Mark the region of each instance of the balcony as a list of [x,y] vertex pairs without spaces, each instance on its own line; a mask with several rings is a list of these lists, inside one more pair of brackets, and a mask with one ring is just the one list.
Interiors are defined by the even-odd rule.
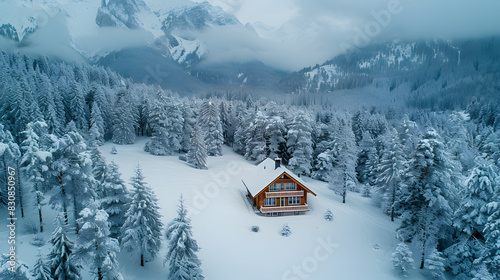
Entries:
[[302,190],[300,191],[281,191],[269,192],[265,192],[265,198],[270,198],[287,197],[300,197],[304,196],[304,191]]
[[268,213],[287,212],[294,212],[305,211],[309,211],[307,203],[303,205],[287,206],[261,206],[260,208],[260,212],[263,213]]

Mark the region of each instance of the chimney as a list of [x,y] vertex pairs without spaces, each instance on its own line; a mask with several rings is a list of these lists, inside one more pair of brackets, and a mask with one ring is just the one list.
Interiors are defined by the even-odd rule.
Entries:
[[279,168],[281,165],[281,158],[276,158],[274,159],[275,163],[275,169]]

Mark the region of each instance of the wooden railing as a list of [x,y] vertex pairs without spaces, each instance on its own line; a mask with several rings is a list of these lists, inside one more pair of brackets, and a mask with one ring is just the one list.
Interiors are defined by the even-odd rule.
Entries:
[[287,206],[261,206],[260,208],[260,212],[263,213],[285,212],[290,212],[307,211],[309,210],[307,204],[303,204],[305,205]]
[[304,196],[304,191],[302,190],[298,191],[283,191],[269,192],[265,192],[265,198],[269,198],[286,197],[299,197]]

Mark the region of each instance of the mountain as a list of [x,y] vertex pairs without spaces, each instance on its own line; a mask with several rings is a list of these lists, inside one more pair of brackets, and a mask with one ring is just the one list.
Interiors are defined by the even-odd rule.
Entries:
[[393,41],[381,44],[371,45],[361,49],[354,49],[345,54],[340,55],[320,65],[305,68],[300,71],[292,73],[281,79],[278,86],[282,91],[292,93],[328,93],[339,90],[354,90],[364,88],[384,89],[389,93],[394,91],[399,92],[420,105],[431,106],[437,102],[458,102],[480,91],[482,95],[496,96],[500,91],[500,37],[482,39],[453,41],[448,40],[412,41]]

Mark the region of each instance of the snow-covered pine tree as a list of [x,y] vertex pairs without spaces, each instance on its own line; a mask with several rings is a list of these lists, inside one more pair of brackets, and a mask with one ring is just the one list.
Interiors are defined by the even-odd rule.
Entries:
[[104,142],[104,120],[100,109],[98,104],[94,101],[92,104],[91,111],[90,122],[89,137],[89,141],[92,146],[96,145],[101,146]]
[[183,130],[182,128],[183,133],[181,143],[182,150],[187,153],[190,149],[191,134],[193,131],[193,129],[196,124],[196,116],[195,111],[193,107],[194,105],[194,101],[190,101],[192,102],[184,102],[182,105],[182,114],[184,120],[183,125]]
[[266,136],[267,118],[265,114],[261,111],[257,111],[254,121],[250,123],[247,131],[248,137],[245,142],[246,149],[245,156],[247,160],[254,160],[260,162],[267,158],[269,153],[269,150],[266,143]]
[[88,125],[85,108],[86,107],[85,100],[84,96],[82,92],[81,86],[74,81],[69,82],[69,92],[67,92],[66,101],[66,107],[67,113],[71,118],[69,119],[75,123],[76,127],[79,131],[87,131]]
[[44,193],[49,187],[47,178],[50,162],[52,156],[50,152],[41,150],[39,146],[40,137],[34,130],[43,131],[47,129],[45,122],[36,122],[27,124],[27,130],[22,133],[24,140],[21,144],[21,150],[23,151],[23,155],[21,159],[21,169],[32,184],[36,199],[36,206],[38,210],[40,226],[40,232],[43,232],[43,225],[42,208],[44,197]]
[[102,195],[100,199],[102,209],[106,211],[109,216],[108,220],[110,228],[110,237],[119,239],[121,231],[120,230],[126,219],[125,215],[131,200],[124,181],[122,180],[118,165],[113,161],[107,166],[107,170],[104,182],[101,189],[102,191]]
[[443,238],[451,222],[451,210],[448,202],[452,182],[451,175],[452,166],[440,137],[435,130],[430,129],[418,143],[413,160],[406,173],[407,177],[403,190],[403,194],[406,198],[401,204],[402,213],[401,218],[402,222],[396,233],[405,241],[409,241],[420,245],[421,249],[421,257],[420,268],[424,269],[425,255],[428,247],[435,247],[440,239]]
[[488,271],[487,267],[483,264],[482,266],[481,264],[477,270],[473,270],[471,273],[473,276],[474,277],[470,280],[494,280],[497,278],[494,278],[492,274]]
[[177,212],[178,214],[167,226],[166,231],[167,247],[167,251],[164,262],[164,267],[168,262],[169,268],[169,280],[187,280],[191,279],[196,280],[202,280],[206,278],[202,275],[201,262],[196,254],[200,249],[195,239],[193,238],[191,222],[187,215],[187,211],[182,196],[181,196]]
[[125,215],[126,219],[122,227],[122,236],[121,243],[124,248],[133,253],[140,256],[140,265],[143,266],[145,261],[149,261],[154,259],[158,253],[161,243],[161,230],[163,225],[160,219],[159,209],[156,197],[151,188],[144,180],[145,178],[139,165],[135,170],[135,175],[131,179],[131,184],[133,189],[131,195],[132,200]]
[[50,271],[52,278],[56,279],[77,280],[81,279],[80,272],[81,267],[74,262],[72,253],[73,251],[74,243],[67,237],[66,228],[64,217],[58,215],[55,223],[56,227],[52,235],[50,242],[52,245],[52,249],[48,256]]
[[8,167],[15,167],[17,165],[17,161],[21,155],[19,147],[14,141],[12,134],[8,130],[4,130],[4,126],[0,123],[0,184],[4,187],[0,187],[0,203],[7,205],[7,188],[6,188],[8,180],[9,172]]
[[62,121],[59,117],[57,113],[56,105],[54,95],[54,89],[49,79],[45,73],[37,73],[37,83],[38,87],[37,94],[37,98],[41,114],[44,118],[47,125],[48,133],[57,134],[61,132],[60,129],[62,125],[61,122]]
[[74,258],[82,264],[89,263],[92,270],[92,274],[96,275],[98,280],[108,279],[119,280],[123,280],[123,278],[118,270],[118,263],[116,259],[119,249],[119,244],[117,239],[110,237],[108,218],[107,212],[99,208],[99,202],[95,201],[87,205],[80,213],[80,217],[77,221],[81,229],[75,243],[74,252]]
[[156,98],[152,101],[151,108],[149,112],[149,122],[152,132],[151,140],[145,145],[144,150],[154,155],[171,155],[172,153],[181,149],[181,144],[183,133],[184,120],[181,113],[180,103],[172,97],[167,95],[163,92],[159,91],[156,96]]
[[222,126],[220,118],[220,114],[218,108],[213,100],[206,100],[201,105],[198,119],[201,128],[204,132],[205,136],[205,140],[207,147],[207,154],[210,156],[222,156],[222,146],[224,142]]
[[310,116],[306,113],[300,110],[294,117],[289,126],[286,138],[287,140],[286,145],[288,150],[287,151],[291,156],[287,166],[298,175],[309,175],[312,168],[312,155],[313,151],[312,146],[312,121]]
[[286,134],[285,130],[286,130],[283,118],[279,116],[272,116],[267,119],[267,125],[265,128],[266,132],[265,133],[267,140],[269,153],[268,158],[283,158],[285,147],[285,140],[284,135]]
[[25,280],[32,280],[29,270],[28,266],[20,260],[16,259],[15,262],[15,269],[13,272],[11,268],[12,267],[10,257],[11,257],[8,253],[1,254],[0,265],[0,279],[4,279]]
[[291,230],[287,223],[285,223],[282,227],[281,232],[280,230],[280,235],[286,237],[290,236],[291,234]]
[[193,167],[199,169],[207,169],[207,152],[203,133],[198,124],[194,125],[191,135],[190,143],[190,147],[189,151],[186,156],[188,164]]
[[346,118],[340,119],[339,132],[336,141],[338,151],[338,155],[336,161],[335,166],[329,178],[330,188],[342,197],[343,204],[345,203],[348,190],[353,189],[357,182],[356,174],[357,152],[357,147],[355,144],[354,135],[351,127]]
[[[496,175],[493,178],[491,186],[495,194],[492,201],[487,204],[486,206],[489,215],[483,231],[485,242],[484,250],[482,254],[481,262],[485,264],[489,271],[493,276],[496,279],[500,278],[500,205],[500,176]],[[495,174],[499,174],[497,170]]]
[[331,221],[333,220],[333,214],[331,210],[329,209],[327,209],[327,210],[324,217],[326,219],[324,220]]
[[52,206],[61,206],[67,222],[67,205],[72,202],[76,233],[80,230],[76,221],[78,214],[85,205],[96,198],[95,187],[95,181],[92,172],[92,162],[85,143],[82,136],[77,131],[70,131],[64,135],[61,139],[54,144],[53,159],[51,169],[54,176],[58,178],[59,182],[59,190],[49,199]]
[[37,256],[37,260],[31,271],[32,280],[49,280],[53,279],[51,276],[49,267],[44,258],[41,254],[40,250]]
[[444,276],[445,267],[444,263],[446,259],[442,257],[442,253],[434,249],[427,259],[427,266],[434,280],[438,280],[445,279]]
[[384,195],[384,206],[390,212],[391,221],[394,221],[397,204],[400,196],[400,184],[403,178],[403,174],[407,168],[407,164],[404,153],[400,144],[396,131],[393,130],[389,139],[389,143],[385,143],[384,149],[382,153],[382,157],[378,166],[378,171],[379,175],[376,179],[377,188],[383,191]]
[[473,277],[472,272],[483,252],[484,243],[481,237],[489,216],[487,204],[494,201],[497,190],[495,190],[496,171],[494,170],[493,163],[478,156],[475,161],[475,167],[471,170],[471,174],[466,181],[467,188],[464,190],[464,194],[460,201],[460,206],[454,215],[454,226],[459,233],[453,241],[453,244],[445,250],[448,265],[451,269],[452,273],[460,277]]
[[404,276],[406,277],[408,276],[408,272],[412,267],[413,269],[413,263],[414,261],[412,257],[412,253],[408,246],[403,242],[402,242],[398,244],[398,245],[395,252],[392,254],[392,258],[391,260],[396,270]]
[[129,96],[126,91],[120,90],[117,95],[114,105],[113,132],[113,142],[117,144],[134,144],[136,136],[135,132],[136,122],[136,114],[135,109]]

